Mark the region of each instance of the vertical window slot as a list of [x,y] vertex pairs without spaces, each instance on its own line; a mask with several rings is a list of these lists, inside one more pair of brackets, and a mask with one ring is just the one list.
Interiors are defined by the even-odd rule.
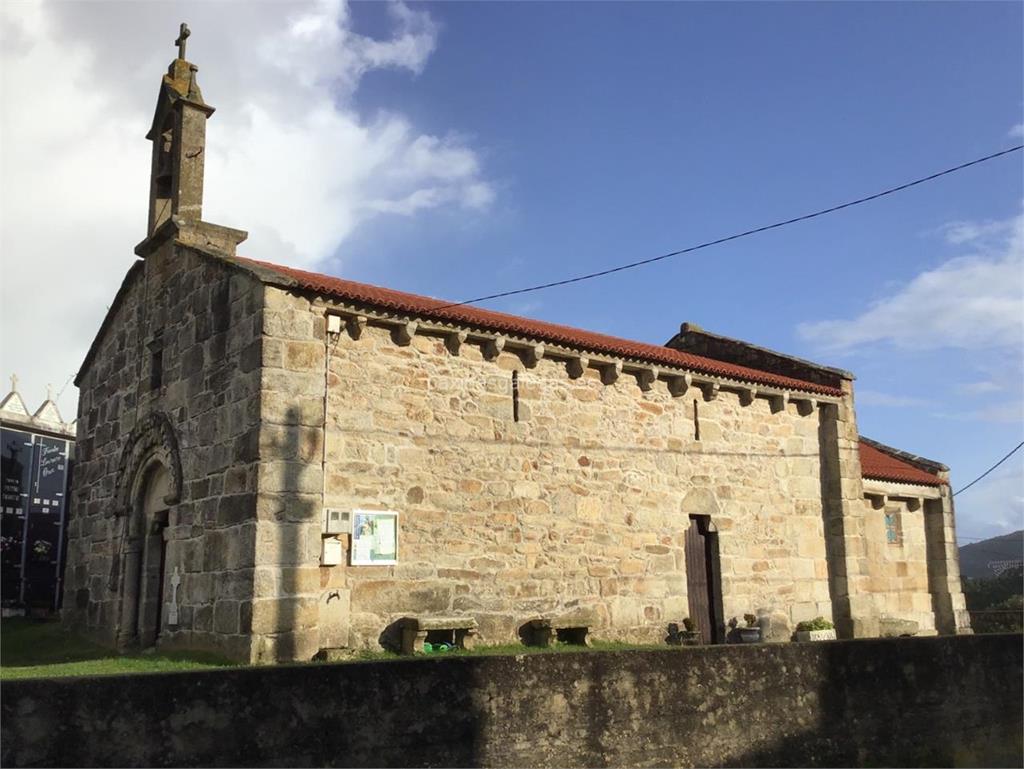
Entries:
[[518,372],[513,370],[512,375],[512,395],[513,417],[514,422],[519,422],[519,389]]

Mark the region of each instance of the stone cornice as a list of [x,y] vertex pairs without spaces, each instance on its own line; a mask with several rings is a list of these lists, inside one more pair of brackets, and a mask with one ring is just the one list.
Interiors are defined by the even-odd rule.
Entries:
[[737,393],[744,404],[749,405],[755,397],[772,401],[772,412],[783,409],[786,403],[795,403],[801,415],[809,415],[817,404],[841,402],[838,397],[765,386],[636,359],[621,357],[553,344],[538,339],[497,333],[465,325],[425,320],[411,315],[387,313],[371,307],[319,298],[317,303],[326,313],[340,316],[343,320],[342,326],[356,339],[366,325],[388,328],[397,344],[409,344],[413,335],[418,334],[442,338],[450,352],[457,355],[463,343],[480,344],[487,359],[492,359],[502,350],[517,353],[526,367],[532,367],[541,359],[563,361],[571,378],[577,378],[588,368],[599,370],[604,384],[612,384],[622,375],[633,376],[642,390],[650,390],[657,381],[665,382],[671,394],[677,398],[696,387],[706,401],[714,399],[720,391]]

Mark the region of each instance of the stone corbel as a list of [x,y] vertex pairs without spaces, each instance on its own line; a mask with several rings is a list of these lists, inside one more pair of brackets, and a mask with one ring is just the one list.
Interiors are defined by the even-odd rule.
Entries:
[[506,341],[505,337],[500,335],[486,341],[483,347],[484,357],[489,360],[493,360],[497,358],[505,347]]
[[543,344],[536,344],[526,348],[522,356],[523,361],[526,366],[530,368],[536,367],[541,359],[543,359],[545,351],[545,348]]
[[720,385],[717,381],[699,382],[699,386],[702,391],[704,400],[709,402],[714,400],[717,398],[720,391]]
[[416,333],[419,324],[415,321],[409,321],[400,324],[393,329],[392,336],[395,343],[401,346],[406,346],[410,344],[413,337]]
[[790,393],[787,398],[788,402],[795,404],[798,414],[802,416],[810,415],[814,409],[814,400],[808,397]]
[[888,499],[887,495],[883,494],[871,493],[866,495],[871,503],[873,509],[878,510],[884,508],[887,503]]
[[640,389],[645,392],[651,390],[658,378],[659,374],[659,369],[655,367],[640,369],[637,373],[637,379]]
[[680,397],[684,395],[692,384],[692,378],[691,374],[687,373],[681,376],[675,376],[669,380],[668,387],[670,394],[675,397]]
[[580,355],[569,359],[567,363],[567,372],[570,378],[575,379],[582,377],[589,364],[589,359],[585,356]]
[[456,331],[446,335],[444,341],[446,347],[452,356],[458,356],[460,352],[461,347],[465,342],[468,336],[467,331]]
[[922,499],[919,497],[915,497],[907,499],[906,503],[908,511],[915,512],[921,509],[922,505]]
[[357,315],[347,317],[345,322],[347,332],[353,340],[358,340],[361,336],[366,326],[367,322],[367,316]]
[[752,404],[756,395],[756,391],[751,388],[744,388],[739,390],[739,401],[742,406],[748,406]]
[[785,409],[786,401],[785,395],[781,393],[767,393],[766,396],[769,402],[771,413],[779,413]]
[[602,367],[601,376],[602,382],[606,385],[614,384],[618,379],[622,371],[622,361],[614,361],[616,362],[606,364]]

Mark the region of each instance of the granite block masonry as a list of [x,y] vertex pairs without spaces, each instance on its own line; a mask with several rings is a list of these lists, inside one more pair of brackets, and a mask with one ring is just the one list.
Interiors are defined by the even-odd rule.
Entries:
[[[202,158],[209,107],[199,91],[195,66],[176,58],[162,82],[152,130],[153,157],[149,230],[79,373],[78,466],[70,527],[64,621],[110,646],[207,649],[244,661],[308,660],[323,649],[379,648],[406,617],[471,617],[481,643],[514,643],[531,620],[580,621],[595,639],[661,642],[670,624],[692,617],[706,644],[727,641],[730,619],[754,613],[768,641],[788,641],[797,622],[819,616],[832,619],[842,637],[970,632],[958,580],[952,500],[944,466],[866,440],[858,434],[851,374],[711,334],[688,323],[664,346],[638,343],[249,260],[235,254],[246,233],[202,221]],[[352,532],[324,528],[328,508],[352,520],[357,511],[398,513],[394,559],[359,566]]]

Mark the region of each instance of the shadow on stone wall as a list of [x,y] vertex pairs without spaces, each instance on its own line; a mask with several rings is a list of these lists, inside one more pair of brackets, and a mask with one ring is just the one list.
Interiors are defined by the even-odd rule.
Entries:
[[795,725],[804,727],[731,754],[722,764],[733,766],[918,766],[1024,766],[1024,717],[1021,700],[1021,650],[1011,648],[1021,643],[1021,636],[1004,636],[996,646],[974,638],[887,639],[815,644],[814,674],[795,686],[795,701],[814,702],[809,723],[799,714],[803,707],[794,707]]
[[838,444],[838,407],[833,404],[824,404],[818,409],[819,470],[829,594],[832,607],[832,618],[839,638],[853,638],[853,626],[850,601],[850,587],[847,570],[847,552],[846,527],[849,523],[843,509],[843,493],[841,477],[841,467]]
[[277,572],[277,596],[266,617],[257,618],[256,633],[266,631],[259,658],[268,661],[309,660],[319,648],[317,625],[319,584],[316,553],[306,552],[312,546],[311,527],[318,530],[320,511],[318,473],[311,472],[310,467],[319,467],[322,459],[322,429],[303,424],[302,409],[292,405],[286,411],[283,437],[270,442],[270,454],[263,453],[260,460],[273,462],[271,473],[280,472],[280,482],[273,487],[272,520],[262,522],[276,526],[272,561],[262,551],[256,554],[256,566],[273,566]]
[[831,766],[1022,765],[1022,638],[1018,635],[696,647],[661,651],[602,652],[413,659],[393,662],[310,665],[148,676],[14,681],[5,683],[0,726],[3,765],[358,766]]

